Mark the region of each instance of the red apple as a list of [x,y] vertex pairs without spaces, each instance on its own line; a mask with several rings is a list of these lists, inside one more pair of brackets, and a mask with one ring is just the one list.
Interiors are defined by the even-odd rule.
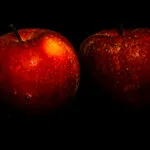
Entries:
[[122,33],[115,29],[111,29],[103,30],[90,36],[85,39],[81,45],[80,52],[79,54],[85,68],[88,72],[88,74],[92,77],[92,81],[94,81],[98,87],[102,86],[108,93],[114,94],[116,99],[126,103],[127,105],[143,107],[150,104],[150,29],[146,28],[140,28],[136,29],[123,29]]
[[18,108],[24,109],[39,110],[39,109],[46,110],[51,110],[60,107],[71,97],[75,95],[78,88],[80,75],[80,68],[78,59],[75,51],[73,47],[69,41],[63,36],[59,33],[47,29],[31,28],[24,29],[19,29],[17,33],[12,32],[0,36],[0,88],[1,96],[5,96],[4,103],[10,104]]

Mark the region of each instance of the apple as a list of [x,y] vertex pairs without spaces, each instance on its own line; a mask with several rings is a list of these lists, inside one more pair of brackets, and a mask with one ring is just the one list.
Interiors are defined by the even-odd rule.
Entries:
[[10,32],[0,36],[0,87],[1,103],[9,105],[21,110],[25,111],[46,110],[54,110],[55,108],[59,108],[68,101],[71,97],[75,96],[79,85],[80,73],[80,66],[76,52],[72,45],[66,37],[57,32],[48,29],[32,28],[19,29],[18,32],[12,24],[11,26],[14,30],[14,32]]
[[93,83],[99,88],[96,89],[103,89],[109,96],[110,92],[114,97],[112,99],[117,101],[119,105],[119,101],[125,106],[129,106],[137,108],[144,108],[150,105],[150,28],[120,28],[120,30],[116,29],[106,29],[91,35],[84,40],[81,45],[79,53],[79,56],[82,62],[82,64],[87,75],[89,75]]

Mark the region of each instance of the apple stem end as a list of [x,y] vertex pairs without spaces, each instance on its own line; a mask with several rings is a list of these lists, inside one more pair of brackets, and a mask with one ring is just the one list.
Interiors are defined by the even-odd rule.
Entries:
[[10,24],[9,27],[13,29],[14,33],[15,33],[17,38],[19,42],[23,42],[22,41],[21,37],[17,30],[13,24]]

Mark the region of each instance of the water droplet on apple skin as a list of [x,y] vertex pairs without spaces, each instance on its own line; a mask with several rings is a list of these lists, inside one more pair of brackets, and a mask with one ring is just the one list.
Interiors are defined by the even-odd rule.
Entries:
[[26,93],[25,96],[25,102],[26,104],[30,104],[31,103],[32,95],[31,93]]
[[17,95],[17,91],[15,89],[14,91],[14,95]]

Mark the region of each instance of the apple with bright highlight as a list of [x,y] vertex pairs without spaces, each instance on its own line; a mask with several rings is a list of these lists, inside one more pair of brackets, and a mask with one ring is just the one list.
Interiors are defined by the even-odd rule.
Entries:
[[0,93],[1,97],[4,96],[3,102],[24,110],[28,109],[33,111],[36,110],[49,110],[61,107],[64,104],[72,97],[75,95],[79,85],[80,73],[80,67],[77,55],[72,45],[66,37],[57,32],[46,29],[34,28],[29,28],[16,30],[12,24],[15,32],[11,32],[0,36]]

